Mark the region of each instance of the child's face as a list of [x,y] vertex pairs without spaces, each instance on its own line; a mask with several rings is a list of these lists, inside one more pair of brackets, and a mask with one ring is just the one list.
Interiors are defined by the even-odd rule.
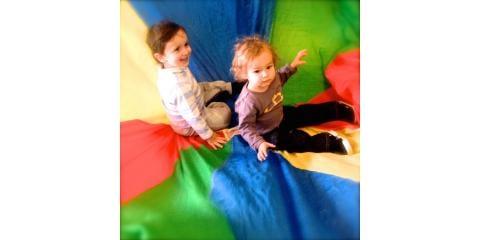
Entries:
[[262,92],[268,89],[268,88],[275,78],[275,69],[271,53],[267,50],[263,50],[260,55],[255,58],[247,64],[247,77],[249,82],[248,85],[249,89]]
[[164,64],[164,68],[179,67],[187,67],[189,64],[189,58],[191,54],[191,50],[186,33],[182,30],[179,30],[173,38],[166,44],[163,56],[162,54],[157,56],[161,59],[157,59]]

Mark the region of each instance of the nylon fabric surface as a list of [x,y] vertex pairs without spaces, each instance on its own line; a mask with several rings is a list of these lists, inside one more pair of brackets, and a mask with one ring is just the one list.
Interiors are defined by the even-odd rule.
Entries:
[[300,67],[299,71],[289,79],[284,88],[285,104],[293,104],[308,101],[319,93],[325,90],[330,86],[323,72],[330,62],[339,54],[359,47],[360,41],[360,5],[358,0],[340,0],[336,1],[322,0],[318,1],[310,0],[293,1],[287,0],[276,0],[271,39],[271,42],[281,59],[280,66],[293,60],[298,51],[305,48],[310,53],[304,59],[307,63]]
[[233,235],[225,217],[214,205],[209,199],[209,194],[211,187],[211,176],[214,170],[220,166],[231,153],[231,144],[227,144],[223,149],[216,151],[203,147],[197,149],[192,147],[182,151],[179,159],[176,164],[174,174],[162,183],[147,191],[121,208],[121,239],[233,239]]
[[190,59],[190,69],[199,82],[206,81],[221,80],[232,81],[233,78],[229,71],[231,62],[233,55],[232,48],[236,39],[246,35],[257,34],[267,37],[270,35],[274,4],[274,0],[255,0],[251,1],[245,0],[232,1],[214,0],[207,1],[187,0],[180,2],[176,0],[150,1],[140,1],[131,1],[132,6],[148,27],[161,20],[166,19],[173,20],[186,28],[187,33],[192,49],[192,55]]
[[359,238],[359,183],[346,179],[322,173],[301,170],[294,167],[280,155],[270,152],[266,160],[260,164],[256,158],[256,153],[242,138],[237,136],[232,140],[233,152],[231,156],[222,167],[216,171],[213,177],[212,199],[227,216],[237,239],[336,239]]
[[199,81],[233,80],[229,71],[234,41],[239,37],[256,33],[265,36],[277,50],[280,57],[280,65],[291,61],[298,50],[307,48],[309,52],[306,62],[285,86],[285,104],[317,103],[332,100],[341,100],[353,105],[359,112],[359,1],[307,1],[269,0],[209,1],[140,0],[136,1],[121,1],[121,212],[121,239],[306,239],[344,239],[359,238],[360,156],[359,125],[336,121],[303,129],[311,135],[320,131],[333,131],[348,138],[353,145],[354,153],[344,156],[328,153],[289,153],[282,151],[270,152],[266,161],[260,164],[256,159],[256,154],[240,136],[235,136],[222,150],[211,150],[199,137],[185,137],[175,134],[170,127],[156,89],[156,67],[145,40],[147,28],[162,19],[172,20],[186,27],[192,49],[190,68]]
[[153,123],[169,123],[164,108],[161,103],[161,98],[158,93],[156,87],[156,64],[152,57],[149,49],[145,42],[145,38],[147,31],[147,27],[131,6],[129,2],[121,0],[120,5],[120,87],[120,120],[125,121],[139,119]]

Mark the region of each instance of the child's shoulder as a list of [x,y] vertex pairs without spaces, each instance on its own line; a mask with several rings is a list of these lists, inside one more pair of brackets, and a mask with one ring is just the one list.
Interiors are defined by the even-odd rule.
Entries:
[[159,80],[162,79],[170,79],[170,81],[175,82],[183,82],[181,83],[189,82],[194,80],[188,68],[171,68],[163,69],[159,68],[158,72],[158,76]]
[[246,85],[245,83],[245,85],[241,91],[238,97],[238,100],[244,101],[246,100],[255,99],[256,97],[256,95],[249,90],[248,89]]
[[189,72],[188,68],[181,68],[178,67],[174,68],[158,68],[158,73],[162,75],[166,75],[173,74],[175,75],[180,74],[187,74]]
[[236,102],[235,103],[236,106],[241,106],[239,105],[254,107],[256,102],[258,101],[257,98],[257,96],[251,92],[246,88],[244,88],[239,95]]

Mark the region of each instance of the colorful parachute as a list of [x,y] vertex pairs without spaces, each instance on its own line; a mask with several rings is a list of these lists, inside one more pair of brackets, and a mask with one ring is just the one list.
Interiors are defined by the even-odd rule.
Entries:
[[259,34],[269,39],[280,57],[280,65],[289,62],[299,49],[308,48],[307,62],[289,81],[285,87],[285,104],[316,102],[338,99],[351,103],[359,113],[359,1],[290,1],[286,0],[192,1],[121,1],[121,233],[123,239],[231,239],[294,239],[313,238],[318,239],[359,238],[359,154],[359,126],[340,122],[333,122],[304,129],[310,133],[334,130],[351,141],[355,153],[346,156],[329,153],[289,153],[282,151],[270,153],[266,161],[260,164],[256,159],[256,154],[240,136],[236,136],[220,150],[209,149],[199,137],[182,137],[173,132],[165,115],[155,84],[155,63],[145,42],[147,27],[163,19],[169,19],[185,26],[193,50],[190,65],[192,72],[199,81],[232,80],[229,70],[234,40],[246,35]]

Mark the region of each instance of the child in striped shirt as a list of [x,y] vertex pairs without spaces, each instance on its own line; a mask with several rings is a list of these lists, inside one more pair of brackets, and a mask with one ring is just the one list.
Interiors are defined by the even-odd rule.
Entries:
[[189,136],[197,134],[209,144],[214,149],[221,148],[228,141],[214,131],[227,128],[230,122],[231,111],[226,103],[222,102],[215,102],[215,96],[225,95],[225,93],[232,94],[232,91],[241,90],[240,83],[233,83],[221,81],[207,82],[198,84],[188,67],[191,50],[185,28],[173,22],[167,21],[163,21],[150,27],[147,37],[147,42],[152,51],[153,57],[159,64],[157,86],[173,130],[180,135]]

